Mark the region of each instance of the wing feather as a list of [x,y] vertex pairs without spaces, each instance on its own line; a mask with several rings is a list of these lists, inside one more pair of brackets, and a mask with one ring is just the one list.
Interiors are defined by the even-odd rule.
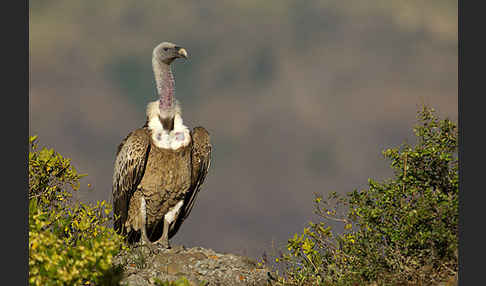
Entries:
[[212,146],[210,142],[210,136],[208,131],[202,127],[195,127],[191,133],[192,142],[191,157],[191,165],[192,169],[191,180],[191,186],[185,197],[182,209],[173,227],[169,232],[169,236],[173,236],[178,230],[183,221],[188,217],[194,205],[197,196],[201,189],[207,175],[211,161]]
[[125,222],[128,216],[128,208],[129,202],[142,178],[145,171],[148,155],[150,151],[150,138],[147,130],[143,128],[139,128],[128,134],[118,147],[115,161],[113,178],[112,191],[115,218],[114,226],[115,230],[120,233],[125,233]]

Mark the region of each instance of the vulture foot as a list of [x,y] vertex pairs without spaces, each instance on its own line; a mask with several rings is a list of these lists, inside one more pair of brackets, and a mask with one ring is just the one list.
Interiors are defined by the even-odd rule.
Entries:
[[171,247],[169,241],[161,238],[162,239],[160,239],[154,243],[156,245],[161,248],[168,249],[172,248]]

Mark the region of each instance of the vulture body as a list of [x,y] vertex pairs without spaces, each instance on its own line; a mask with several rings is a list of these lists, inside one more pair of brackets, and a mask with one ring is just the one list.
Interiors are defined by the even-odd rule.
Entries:
[[149,103],[146,110],[147,120],[144,126],[129,133],[119,146],[116,155],[114,170],[112,191],[115,217],[114,228],[120,233],[127,234],[130,242],[140,241],[150,245],[157,243],[169,249],[169,239],[176,234],[184,220],[188,217],[194,205],[196,197],[204,181],[210,165],[211,155],[211,147],[209,134],[203,127],[195,127],[192,132],[183,123],[181,112],[178,102],[174,100],[174,79],[169,66],[175,58],[187,58],[187,51],[171,43],[165,42],[154,48],[152,61],[158,92],[160,99]]

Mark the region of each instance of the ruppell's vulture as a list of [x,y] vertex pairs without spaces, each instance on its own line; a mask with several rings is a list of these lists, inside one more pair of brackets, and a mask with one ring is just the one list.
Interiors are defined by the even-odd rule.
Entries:
[[191,132],[183,123],[179,102],[174,98],[175,86],[174,78],[171,68],[171,63],[177,58],[187,58],[187,53],[185,49],[168,42],[163,42],[153,49],[152,63],[159,99],[153,102],[148,103],[146,111],[147,120],[144,126],[129,133],[118,147],[114,167],[112,191],[115,219],[114,227],[116,231],[127,235],[129,242],[135,242],[139,241],[152,247],[155,242],[165,248],[170,248],[169,239],[176,234],[184,220],[188,217],[193,207],[198,193],[207,175],[211,159],[211,146],[209,132],[201,127],[195,127]]

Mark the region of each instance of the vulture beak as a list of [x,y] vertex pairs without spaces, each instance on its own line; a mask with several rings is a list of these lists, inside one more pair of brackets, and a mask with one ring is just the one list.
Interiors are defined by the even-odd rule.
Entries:
[[187,59],[188,55],[186,50],[183,48],[179,48],[177,52],[178,56],[183,57],[181,58]]

